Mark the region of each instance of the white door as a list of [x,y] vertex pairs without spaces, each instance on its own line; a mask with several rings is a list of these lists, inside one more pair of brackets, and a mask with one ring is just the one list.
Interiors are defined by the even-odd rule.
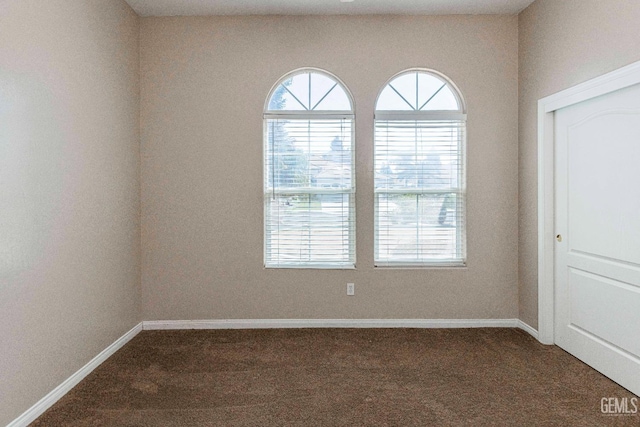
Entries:
[[555,343],[634,393],[640,396],[640,85],[636,85],[557,110],[555,118],[555,207],[555,219],[557,238],[555,256]]

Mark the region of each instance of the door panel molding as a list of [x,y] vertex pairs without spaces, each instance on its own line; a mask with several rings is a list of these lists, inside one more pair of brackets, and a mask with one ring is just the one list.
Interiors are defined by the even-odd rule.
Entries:
[[554,344],[554,326],[555,322],[554,305],[555,292],[554,275],[554,251],[556,239],[554,216],[555,212],[554,132],[555,122],[555,111],[576,104],[632,86],[640,83],[640,61],[629,65],[541,99],[538,102],[538,340],[544,344]]

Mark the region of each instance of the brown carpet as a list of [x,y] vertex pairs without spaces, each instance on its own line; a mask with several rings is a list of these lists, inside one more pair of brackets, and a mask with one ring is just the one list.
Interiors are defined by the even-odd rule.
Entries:
[[606,416],[601,413],[602,397],[631,398],[635,396],[557,347],[542,345],[522,331],[513,329],[277,329],[266,330],[144,331],[98,368],[32,425],[39,426],[548,426],[640,426],[640,415]]

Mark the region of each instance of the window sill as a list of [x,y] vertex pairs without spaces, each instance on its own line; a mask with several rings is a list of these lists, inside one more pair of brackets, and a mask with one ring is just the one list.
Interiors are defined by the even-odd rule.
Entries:
[[463,270],[468,268],[466,262],[462,262],[458,263],[431,263],[427,264],[411,263],[398,263],[388,264],[374,265],[374,269],[448,269]]
[[262,267],[266,270],[321,270],[355,270],[357,266],[353,265],[338,266],[336,265],[282,265],[266,265]]

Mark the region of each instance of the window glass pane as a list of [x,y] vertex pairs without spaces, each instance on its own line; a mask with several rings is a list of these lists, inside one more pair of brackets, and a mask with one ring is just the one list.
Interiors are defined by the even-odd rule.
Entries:
[[287,80],[282,84],[277,87],[273,94],[269,104],[269,110],[305,110],[305,108],[301,101],[297,99],[288,91],[288,87],[290,86],[291,80]]
[[417,109],[416,86],[416,79],[417,73],[407,73],[399,76],[390,82],[388,86],[392,86],[392,90],[397,93],[400,98],[406,100],[402,102],[408,103],[411,107],[411,109]]
[[348,97],[344,90],[338,85],[332,91],[327,94],[325,98],[320,101],[315,108],[315,110],[326,111],[328,110],[333,111],[351,111],[352,108]]
[[311,73],[311,106],[313,110],[351,111],[351,106],[349,100],[343,88],[334,80],[327,76],[317,73]]
[[310,73],[303,73],[302,74],[298,74],[292,77],[288,81],[290,82],[287,88],[291,93],[296,98],[303,104],[306,109],[310,109],[310,98],[309,85]]
[[423,111],[428,110],[459,110],[458,103],[453,93],[449,87],[445,86],[434,96],[428,102],[422,109]]
[[376,227],[377,231],[376,248],[376,261],[402,263],[443,262],[462,259],[463,255],[463,241],[460,237],[458,227],[461,220],[462,200],[456,193],[435,193],[431,194],[376,194]]
[[462,122],[456,121],[399,120],[387,121],[377,120],[375,134],[375,188],[380,189],[394,190],[407,188],[428,190],[453,188],[458,186],[461,167]]
[[352,120],[331,119],[327,120],[283,120],[273,119],[267,121],[267,129],[265,153],[266,157],[266,188],[284,189],[289,188],[317,188],[350,190],[352,186],[352,155],[351,150]]
[[266,219],[266,265],[271,266],[286,266],[292,264],[322,265],[327,264],[346,265],[353,264],[354,253],[352,244],[353,194],[297,194],[283,194],[267,198]]
[[450,110],[459,110],[458,101],[448,84],[440,78],[426,72],[411,72],[401,75],[391,81],[381,92],[376,106],[376,110],[407,111]]
[[389,86],[388,86],[383,89],[378,99],[377,105],[377,109],[380,110],[413,111],[412,105],[411,105],[404,100]]
[[272,111],[283,110],[300,111],[313,110],[352,111],[351,103],[347,94],[342,86],[332,78],[320,73],[308,72],[296,75],[284,81],[274,92],[269,103],[268,109]]
[[427,109],[434,109],[429,106],[433,97],[439,91],[444,90],[443,85],[447,86],[442,80],[430,74],[422,73],[416,73],[418,80],[418,108]]

